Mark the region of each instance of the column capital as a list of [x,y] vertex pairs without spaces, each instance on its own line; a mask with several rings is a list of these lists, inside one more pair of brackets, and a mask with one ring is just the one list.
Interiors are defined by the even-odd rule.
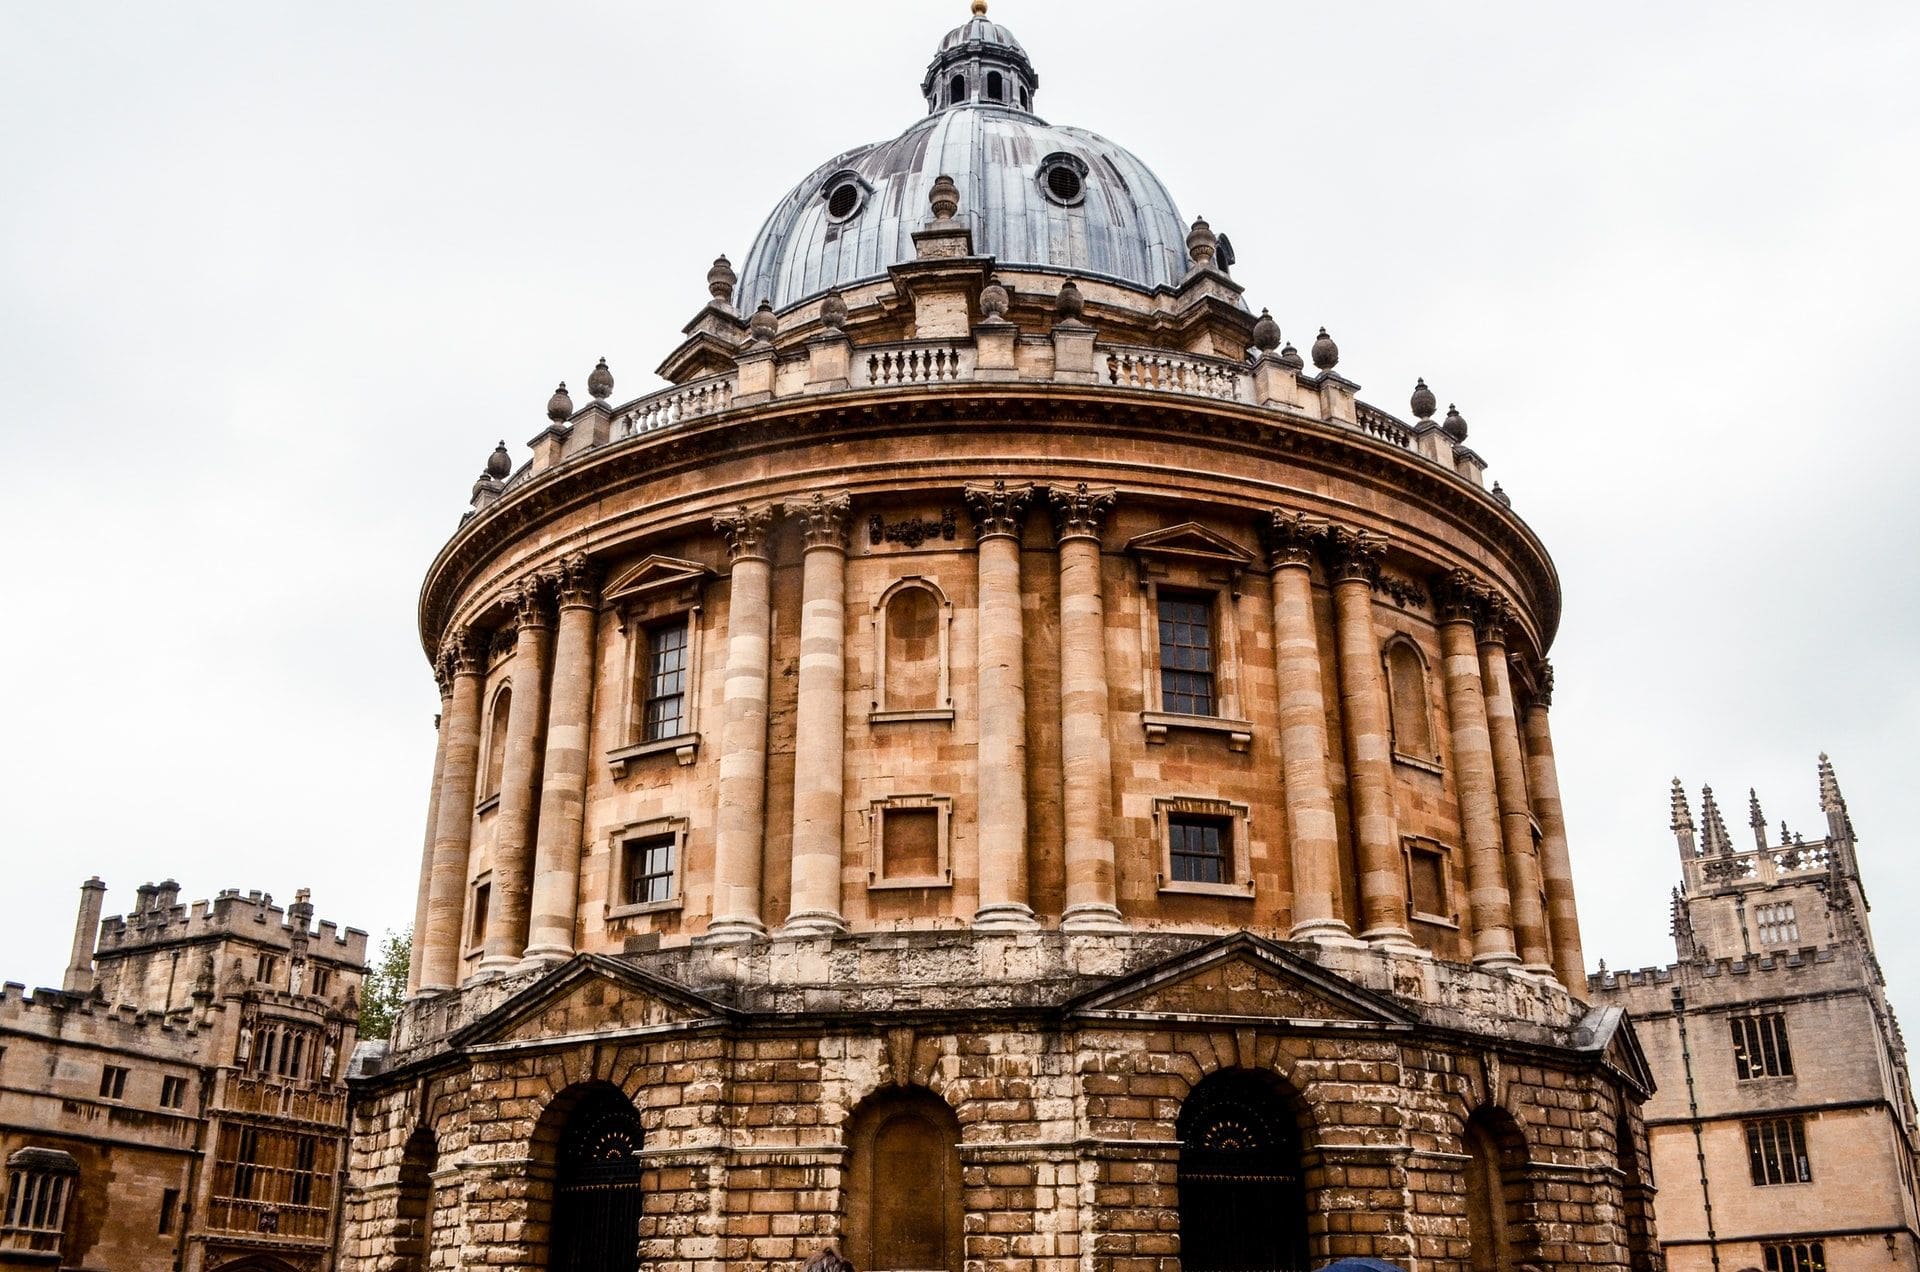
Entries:
[[553,569],[550,575],[560,609],[591,608],[597,603],[599,568],[583,553],[577,552],[562,558]]
[[726,537],[730,560],[736,562],[745,559],[767,560],[769,553],[768,536],[776,517],[773,505],[762,505],[756,508],[742,503],[734,511],[713,517],[714,529]]
[[1098,541],[1104,530],[1107,518],[1116,501],[1117,493],[1112,487],[1090,488],[1084,481],[1072,487],[1057,485],[1048,488],[1047,496],[1053,517],[1056,543],[1072,538],[1088,538]]
[[1268,553],[1268,566],[1271,571],[1291,566],[1309,568],[1314,549],[1327,532],[1327,524],[1310,519],[1305,513],[1274,507],[1267,522],[1262,528],[1262,537]]
[[456,676],[479,674],[484,645],[470,626],[462,626],[447,633],[440,648],[438,666],[449,685]]
[[1371,586],[1378,582],[1386,541],[1383,537],[1365,530],[1359,530],[1334,524],[1325,531],[1324,543],[1333,582],[1365,582]]
[[1035,493],[1034,485],[1027,483],[1011,486],[1002,478],[989,483],[968,484],[963,491],[963,497],[975,525],[976,537],[982,539],[998,535],[1018,537]]
[[1437,617],[1441,624],[1455,622],[1476,623],[1480,612],[1492,590],[1469,571],[1456,568],[1446,572],[1435,581],[1433,590]]
[[547,601],[549,580],[541,574],[534,574],[517,583],[508,594],[513,607],[516,633],[533,629],[545,630],[551,628],[552,620]]
[[786,504],[783,510],[788,516],[800,518],[804,550],[831,549],[844,553],[848,547],[847,528],[851,497],[843,491],[830,495],[816,492],[803,502]]
[[1507,642],[1507,628],[1516,616],[1513,606],[1504,598],[1489,590],[1478,614],[1479,643],[1500,646],[1504,648]]

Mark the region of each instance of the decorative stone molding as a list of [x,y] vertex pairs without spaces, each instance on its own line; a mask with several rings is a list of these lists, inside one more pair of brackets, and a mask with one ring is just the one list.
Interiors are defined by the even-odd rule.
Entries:
[[950,507],[941,509],[940,518],[911,518],[889,523],[878,513],[869,516],[867,524],[869,545],[878,546],[884,542],[898,543],[910,549],[919,548],[923,543],[936,539],[951,541],[957,537],[957,511]]
[[1287,566],[1309,567],[1316,544],[1324,537],[1328,527],[1301,512],[1274,508],[1262,535],[1267,549],[1269,570],[1276,570]]
[[547,602],[548,580],[537,574],[527,578],[514,587],[509,597],[514,609],[514,624],[516,632],[531,629],[549,629],[552,625],[552,617]]
[[776,517],[773,505],[754,507],[743,504],[731,513],[714,516],[713,523],[715,531],[726,537],[730,561],[737,562],[743,559],[767,559],[769,554],[767,539]]
[[448,633],[441,646],[440,661],[443,675],[449,679],[462,675],[475,675],[479,673],[483,650],[481,642],[472,628],[463,626]]
[[1554,684],[1554,667],[1548,659],[1540,659],[1534,663],[1532,668],[1533,690],[1533,704],[1543,709],[1551,709]]
[[584,553],[574,553],[562,559],[554,569],[551,578],[555,591],[558,607],[562,609],[592,607],[597,603],[599,570]]
[[1336,525],[1329,527],[1323,540],[1333,582],[1363,581],[1372,586],[1378,584],[1386,542],[1384,538],[1368,531]]
[[990,484],[969,484],[964,489],[963,494],[970,515],[975,524],[976,538],[982,539],[997,535],[1018,537],[1036,490],[1030,483],[1009,487],[1002,478]]
[[1505,598],[1493,593],[1489,589],[1478,615],[1479,640],[1483,643],[1505,645],[1507,641],[1507,628],[1516,616],[1513,606]]
[[804,550],[827,548],[845,552],[848,546],[847,525],[851,499],[844,491],[830,496],[815,491],[804,503],[786,505],[784,512],[800,520]]
[[1078,537],[1098,540],[1104,530],[1107,518],[1117,498],[1117,492],[1111,487],[1090,489],[1084,481],[1073,487],[1055,486],[1049,488],[1047,494],[1053,517],[1057,541]]

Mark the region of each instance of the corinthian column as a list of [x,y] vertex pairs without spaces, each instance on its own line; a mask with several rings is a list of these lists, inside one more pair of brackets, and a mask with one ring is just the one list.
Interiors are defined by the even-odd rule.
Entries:
[[775,517],[772,507],[742,507],[713,521],[716,530],[727,537],[731,562],[727,663],[723,687],[723,719],[719,760],[713,913],[704,939],[713,942],[746,940],[766,934],[760,914],[765,822],[771,626],[769,534]]
[[482,974],[499,974],[516,968],[525,952],[531,897],[534,821],[538,806],[542,741],[546,719],[546,666],[552,632],[543,579],[529,578],[514,590],[516,640],[512,668],[512,697],[508,720],[493,852],[492,908],[479,969]]
[[1272,514],[1269,541],[1280,740],[1292,882],[1292,940],[1351,941],[1351,931],[1336,909],[1334,888],[1337,869],[1337,823],[1330,781],[1327,748],[1327,715],[1312,599],[1311,564],[1313,544],[1323,532],[1302,514],[1275,509]]
[[578,904],[579,864],[582,850],[594,675],[594,643],[597,613],[597,577],[585,554],[574,554],[561,561],[554,579],[559,611],[548,717],[526,958],[531,962],[557,962],[571,957]]
[[1515,936],[1523,968],[1536,974],[1552,975],[1539,864],[1535,854],[1524,761],[1508,666],[1505,628],[1512,615],[1505,601],[1496,598],[1484,609],[1479,648],[1512,908]]
[[451,685],[436,663],[435,672],[441,703],[441,712],[434,717],[436,746],[418,885],[407,989],[409,996],[418,994],[427,943],[425,939],[440,799],[440,790],[445,768],[447,730],[443,727]]
[[1414,946],[1405,924],[1405,879],[1392,796],[1391,740],[1377,633],[1373,621],[1373,594],[1385,541],[1366,532],[1333,527],[1327,537],[1334,598],[1348,772],[1359,861],[1362,938],[1377,944]]
[[1074,488],[1052,487],[1048,493],[1058,541],[1060,579],[1061,738],[1066,888],[1061,928],[1113,930],[1124,927],[1117,902],[1114,846],[1110,837],[1112,776],[1109,691],[1105,655],[1105,631],[1101,584],[1101,535],[1116,496],[1112,489],[1091,490],[1082,482]]
[[844,809],[845,671],[845,582],[849,496],[815,494],[805,504],[788,506],[787,514],[800,516],[804,548],[802,613],[797,705],[790,913],[782,932],[791,935],[828,935],[846,930],[841,911]]
[[1436,593],[1456,792],[1467,853],[1469,910],[1473,933],[1473,961],[1477,966],[1500,967],[1516,965],[1512,926],[1511,901],[1506,880],[1490,737],[1476,642],[1475,613],[1484,591],[1466,572],[1455,570],[1439,582]]
[[976,526],[978,563],[978,772],[979,906],[972,922],[979,929],[1024,929],[1038,926],[1028,903],[1026,754],[1025,749],[1024,645],[1020,576],[1020,531],[1034,492],[1031,484],[1008,488],[1003,480],[987,485],[969,485],[963,493]]
[[460,940],[473,816],[474,792],[479,747],[480,683],[480,646],[475,634],[463,627],[449,635],[441,653],[442,673],[452,685],[442,726],[444,758],[425,931],[415,937],[426,941],[419,988],[422,993],[446,992],[459,981]]
[[1535,688],[1525,715],[1528,773],[1533,807],[1541,827],[1541,864],[1548,905],[1554,969],[1560,983],[1579,997],[1585,998],[1585,970],[1564,818],[1548,716],[1553,689],[1553,667],[1543,660],[1535,672]]

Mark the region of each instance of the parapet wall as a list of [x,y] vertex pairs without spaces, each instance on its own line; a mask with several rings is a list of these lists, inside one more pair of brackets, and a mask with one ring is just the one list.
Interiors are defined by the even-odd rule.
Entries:
[[[283,951],[291,950],[295,936],[306,936],[309,955],[363,967],[367,960],[368,933],[326,919],[313,926],[310,906],[298,901],[291,907],[276,906],[270,893],[227,889],[209,901],[201,900],[188,905],[171,903],[173,893],[164,887],[154,892],[157,905],[125,916],[112,916],[102,919],[96,949],[96,959],[206,938],[236,938]],[[290,910],[296,913],[293,922],[287,917]]]
[[181,1008],[165,1013],[125,1005],[111,1005],[95,998],[44,988],[28,993],[24,985],[8,981],[0,987],[0,1032],[29,1035],[62,1045],[84,1045],[200,1064],[202,1051],[216,1039],[222,1006]]
[[1797,950],[1738,959],[1724,958],[1615,972],[1603,970],[1588,977],[1588,991],[1594,1000],[1620,1004],[1642,1018],[1671,1010],[1671,994],[1677,988],[1684,992],[1691,1008],[1812,994],[1868,990],[1868,975],[1852,949],[1843,946],[1805,947]]

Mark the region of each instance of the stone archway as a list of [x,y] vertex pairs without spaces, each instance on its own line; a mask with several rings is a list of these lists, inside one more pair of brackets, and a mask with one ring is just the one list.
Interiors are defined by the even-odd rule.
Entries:
[[901,1088],[879,1092],[858,1106],[849,1122],[846,1197],[846,1252],[859,1272],[889,1272],[896,1269],[961,1271],[963,1214],[958,1119],[944,1100],[924,1088]]
[[562,1095],[552,1141],[554,1170],[547,1272],[634,1272],[638,1268],[642,1201],[642,1126],[633,1104],[617,1087],[596,1081]]
[[1195,1086],[1182,1105],[1176,1129],[1181,1144],[1178,1173],[1181,1263],[1186,1272],[1304,1272],[1308,1266],[1307,1203],[1298,1105],[1276,1077],[1253,1070],[1229,1069],[1214,1073]]

